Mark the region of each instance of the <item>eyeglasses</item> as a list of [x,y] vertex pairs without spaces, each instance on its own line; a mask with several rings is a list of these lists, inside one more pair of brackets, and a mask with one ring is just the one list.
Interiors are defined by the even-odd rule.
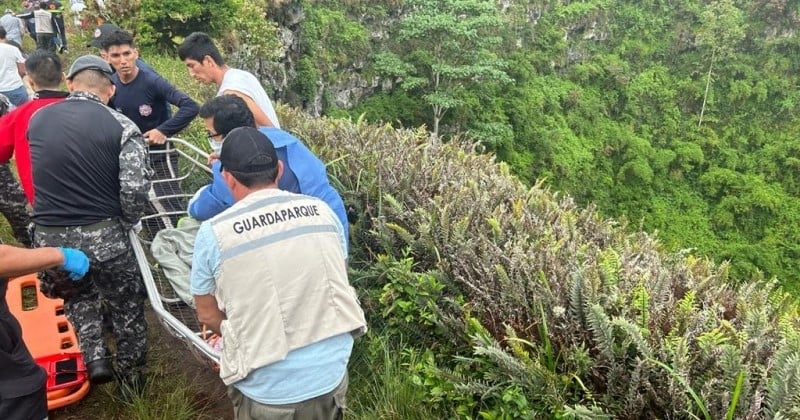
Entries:
[[206,131],[206,135],[208,140],[211,141],[215,141],[214,138],[222,136],[221,134],[217,133],[213,133],[209,131]]

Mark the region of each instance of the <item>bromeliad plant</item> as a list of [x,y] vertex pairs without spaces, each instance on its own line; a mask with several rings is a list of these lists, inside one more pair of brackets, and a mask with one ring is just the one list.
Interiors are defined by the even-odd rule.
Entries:
[[432,144],[425,130],[400,130],[350,121],[308,118],[283,109],[282,124],[310,143],[325,161],[336,162],[328,168],[343,190],[347,205],[359,216],[352,231],[351,265],[368,273],[360,286],[370,313],[398,332],[418,339],[405,342],[422,352],[433,348],[436,356],[422,359],[411,372],[419,376],[429,402],[454,407],[462,417],[501,418],[793,418],[800,409],[800,330],[795,302],[767,281],[750,282],[729,278],[727,264],[718,265],[687,251],[667,254],[654,236],[643,232],[629,234],[614,221],[600,218],[593,208],[577,208],[573,201],[537,185],[528,189],[490,156],[475,153],[469,143]]

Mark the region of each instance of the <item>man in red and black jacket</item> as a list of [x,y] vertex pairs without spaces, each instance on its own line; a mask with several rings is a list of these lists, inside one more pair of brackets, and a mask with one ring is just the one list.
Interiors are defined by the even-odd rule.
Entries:
[[29,83],[35,92],[33,99],[18,107],[8,114],[0,118],[0,164],[7,163],[15,154],[17,171],[28,202],[32,205],[34,201],[34,192],[30,154],[27,134],[29,121],[32,115],[41,108],[64,99],[69,93],[59,90],[63,75],[62,63],[58,55],[53,52],[44,50],[37,50],[29,55],[25,63]]

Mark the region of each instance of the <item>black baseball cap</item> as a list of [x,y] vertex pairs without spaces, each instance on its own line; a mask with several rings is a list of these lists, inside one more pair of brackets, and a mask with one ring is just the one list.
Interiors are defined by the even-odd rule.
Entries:
[[278,163],[278,158],[274,146],[267,136],[254,127],[239,127],[229,132],[224,140],[219,159],[223,168],[230,172],[248,174],[265,172],[276,169]]
[[103,23],[96,28],[94,32],[91,40],[87,43],[87,47],[92,47],[101,48],[103,39],[112,33],[116,31],[120,31],[122,29],[120,27],[114,24],[110,23]]

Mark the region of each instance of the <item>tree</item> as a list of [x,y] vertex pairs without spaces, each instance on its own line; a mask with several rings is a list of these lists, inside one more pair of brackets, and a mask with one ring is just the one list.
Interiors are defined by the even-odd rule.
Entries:
[[506,83],[512,81],[505,70],[506,64],[495,52],[495,47],[501,44],[498,28],[502,28],[503,22],[494,2],[483,0],[412,0],[406,3],[407,11],[401,19],[394,44],[389,51],[376,55],[375,66],[379,73],[394,78],[403,90],[419,94],[421,98],[432,110],[432,136],[437,140],[440,130],[440,123],[447,112],[463,105],[470,91],[478,88],[481,83],[496,82]]
[[701,14],[701,26],[697,34],[697,43],[707,48],[710,52],[709,64],[707,74],[705,91],[699,119],[698,126],[702,124],[712,78],[712,69],[716,61],[724,59],[733,55],[735,45],[745,37],[745,25],[742,11],[734,5],[732,0],[720,0],[709,3]]

